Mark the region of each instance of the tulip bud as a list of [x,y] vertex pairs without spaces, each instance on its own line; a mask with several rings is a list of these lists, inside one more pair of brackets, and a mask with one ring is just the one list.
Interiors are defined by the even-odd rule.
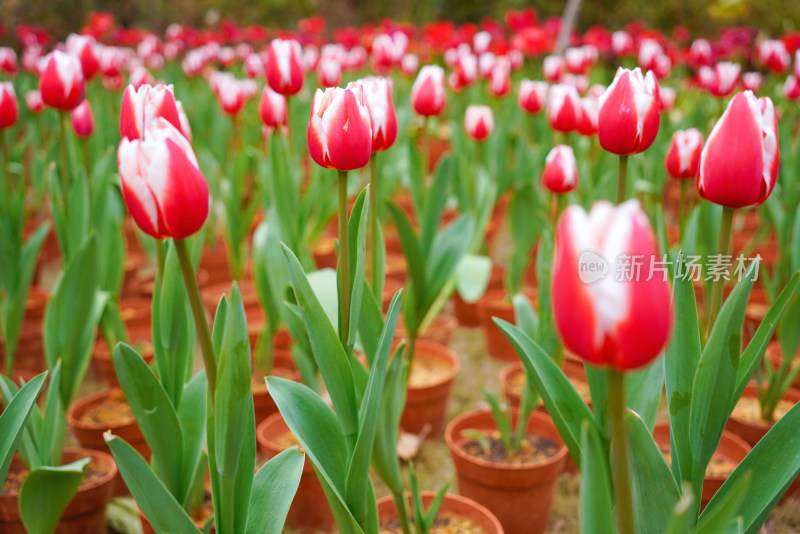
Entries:
[[494,125],[492,110],[489,106],[471,105],[467,107],[465,114],[465,128],[469,137],[477,141],[484,141],[492,132]]
[[579,95],[575,87],[571,85],[557,84],[550,87],[547,110],[548,121],[553,129],[557,131],[566,133],[577,130],[581,119],[582,108]]
[[71,111],[71,121],[75,134],[81,138],[86,138],[92,135],[95,125],[93,113],[88,100],[84,99],[76,108]]
[[421,68],[411,90],[411,101],[413,109],[417,114],[425,116],[432,116],[439,115],[443,110],[446,102],[445,95],[445,73],[441,66],[434,65],[426,65]]
[[335,87],[339,85],[342,77],[342,69],[341,65],[337,60],[323,56],[318,63],[317,68],[317,73],[319,82],[322,87]]
[[598,130],[598,113],[599,103],[598,99],[590,96],[588,96],[581,99],[581,118],[578,124],[578,132],[579,134],[587,137],[595,135]]
[[558,82],[563,74],[564,64],[564,60],[561,56],[553,55],[546,56],[543,61],[543,74],[546,80],[553,83]]
[[96,43],[94,37],[86,35],[71,34],[67,37],[66,44],[66,48],[69,53],[77,57],[80,61],[84,78],[89,81],[94,77],[100,68],[99,61],[94,50]]
[[598,137],[600,144],[605,150],[618,155],[628,155],[643,152],[653,143],[658,132],[660,121],[660,101],[658,83],[651,71],[644,78],[639,67],[631,71],[620,67],[613,82],[601,97],[598,116]]
[[769,39],[759,43],[757,47],[757,53],[760,61],[771,70],[776,73],[782,73],[788,69],[791,62],[791,57],[783,41],[775,39]]
[[546,157],[545,168],[542,177],[542,183],[551,193],[562,194],[571,191],[577,186],[578,178],[577,165],[572,147],[567,145],[559,145],[552,148]]
[[470,52],[460,55],[456,61],[454,68],[455,82],[456,86],[460,88],[464,88],[473,84],[477,78],[478,74],[478,58]]
[[696,128],[691,128],[687,130],[678,130],[673,135],[668,152],[665,158],[665,167],[670,176],[677,178],[692,178],[696,177],[701,153],[704,140],[702,134]]
[[405,54],[402,59],[400,65],[400,69],[403,75],[410,77],[416,74],[419,64],[419,57],[415,54]]
[[13,84],[10,82],[0,82],[0,129],[5,129],[11,127],[16,123],[18,116],[18,105]]
[[346,89],[338,88],[328,88],[323,92],[317,89],[314,96],[307,136],[307,141],[311,157],[319,166],[345,171],[364,167],[369,161],[372,150],[372,134],[370,117],[362,87],[356,85]]
[[748,90],[754,92],[752,93],[757,93],[763,84],[764,78],[762,74],[758,72],[747,72],[742,75],[742,85],[744,90]]
[[273,39],[268,47],[265,71],[269,85],[273,90],[286,96],[294,95],[302,89],[304,79],[304,75],[301,63],[302,55],[302,50],[299,43],[295,40]]
[[674,106],[676,98],[676,91],[674,88],[665,86],[659,86],[660,105],[660,109],[662,112],[670,110]]
[[648,219],[636,199],[614,206],[606,201],[596,202],[588,214],[578,205],[568,206],[559,221],[556,232],[552,285],[553,309],[556,327],[566,347],[589,363],[624,371],[636,369],[648,364],[660,354],[668,339],[672,318],[669,285],[654,262],[658,261],[656,242]]
[[160,85],[155,86],[143,85],[136,89],[131,85],[126,88],[122,98],[120,117],[120,131],[122,138],[133,139],[142,139],[145,133],[154,120],[160,117],[165,119],[178,129],[182,131],[180,119],[174,95],[173,85]]
[[0,47],[0,71],[13,76],[17,73],[18,69],[17,55],[13,48],[7,47]]
[[259,106],[259,111],[263,124],[268,127],[274,129],[281,126],[285,126],[287,121],[287,107],[286,98],[281,94],[274,91],[267,85],[263,89]]
[[634,50],[634,43],[632,35],[626,31],[615,31],[612,35],[612,49],[615,55],[620,56],[625,56],[631,54]]
[[32,113],[40,113],[44,108],[44,103],[42,99],[40,91],[37,89],[28,91],[25,95],[25,101],[28,108]]
[[383,151],[391,147],[395,142],[397,135],[397,120],[392,98],[392,82],[389,78],[369,77],[358,82],[362,87],[370,118],[372,133],[372,153]]
[[520,83],[518,98],[519,107],[524,111],[532,114],[540,112],[544,107],[546,100],[549,85],[545,82],[523,79]]
[[710,42],[705,39],[696,39],[692,44],[689,51],[689,62],[696,66],[709,66],[713,61],[713,51]]
[[800,99],[800,84],[797,78],[793,75],[789,75],[786,80],[783,86],[783,93],[786,99],[794,101]]
[[189,141],[164,118],[158,117],[149,126],[143,139],[123,139],[118,150],[118,165],[124,201],[133,219],[142,231],[158,239],[168,238],[183,239],[197,232],[207,219],[209,204],[208,187]]
[[72,111],[84,98],[85,83],[80,62],[75,56],[56,50],[51,53],[45,60],[44,67],[40,81],[40,90],[44,103],[49,106],[62,111]]
[[506,96],[510,91],[510,74],[511,68],[509,60],[504,56],[498,58],[493,67],[491,73],[489,91],[492,96],[500,98]]
[[746,91],[734,96],[724,113],[711,132],[701,154],[697,186],[700,196],[709,201],[730,208],[737,208],[761,204],[769,195],[775,186],[780,158],[778,143],[777,121],[772,101],[766,97],[758,99],[752,92]]

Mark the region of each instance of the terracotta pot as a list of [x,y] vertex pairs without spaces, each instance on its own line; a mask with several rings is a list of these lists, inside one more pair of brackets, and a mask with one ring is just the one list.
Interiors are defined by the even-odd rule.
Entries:
[[[514,407],[518,407],[521,401],[521,396],[518,385],[519,381],[525,379],[521,376],[524,374],[523,365],[521,361],[517,361],[506,366],[500,371],[500,379],[503,389],[504,394],[510,405]],[[588,384],[585,369],[582,363],[564,359],[562,366],[563,373],[573,382],[582,382],[588,389]],[[585,396],[584,400],[590,403],[590,396]],[[546,412],[543,403],[540,408]]]
[[[158,534],[155,530],[151,525],[137,504],[136,508],[138,513],[141,524],[142,530],[142,534]],[[193,520],[198,529],[197,532],[202,532],[206,520]],[[212,525],[210,531],[211,534],[215,534],[216,530],[214,525]],[[207,502],[210,503],[211,498],[210,493],[207,498]]]
[[[519,357],[512,344],[492,319],[496,317],[514,324],[515,316],[513,305],[504,290],[493,290],[486,293],[478,302],[478,310],[486,344],[488,356],[498,360],[513,362],[518,361]],[[535,295],[530,294],[529,298],[534,299]]]
[[[292,528],[307,531],[318,531],[330,532],[335,526],[335,521],[320,483],[308,458],[306,457],[298,489],[290,508],[287,518],[286,525]],[[280,439],[290,431],[280,413],[275,413],[258,425],[256,432],[259,453],[269,460],[287,448],[281,445]]]
[[[230,292],[232,288],[232,281],[224,281],[206,285],[201,291],[201,297],[205,308],[208,314],[212,316],[215,314],[220,300],[223,295],[230,297]],[[253,280],[248,277],[243,277],[238,283],[244,307],[249,314],[259,315],[261,323],[263,321],[263,313],[261,310]]]
[[[471,499],[458,495],[447,493],[444,498],[439,509],[439,513],[454,516],[472,521],[475,525],[483,529],[486,534],[504,534],[504,530],[498,519],[485,507]],[[377,500],[379,523],[384,524],[397,518],[397,508],[394,500],[390,495]],[[436,496],[436,492],[422,491],[421,495],[423,506],[426,510]],[[411,494],[408,495],[409,513],[411,510]]]
[[[454,316],[444,313],[440,313],[428,326],[425,330],[418,335],[418,339],[430,341],[445,346],[449,345],[452,335],[458,324]],[[406,338],[408,335],[404,325],[401,320],[398,324],[395,335],[398,338]]]
[[436,362],[446,370],[441,379],[425,386],[414,386],[410,384],[407,391],[406,405],[401,418],[401,427],[408,432],[419,433],[426,425],[430,425],[428,437],[432,438],[440,435],[444,427],[450,395],[453,383],[460,368],[460,362],[455,353],[446,347],[426,340],[417,340],[414,358],[417,362],[431,361]]
[[312,250],[312,255],[317,268],[317,269],[330,268],[335,270],[337,266],[336,239],[335,237],[323,237],[315,244]]
[[[769,358],[774,370],[780,366],[782,357],[782,350],[779,341],[773,341],[768,344],[765,355]],[[790,387],[797,390],[800,390],[800,374],[797,375]],[[794,358],[793,365],[800,365],[800,351],[799,349]]]
[[[91,465],[104,475],[99,480],[80,486],[76,494],[66,508],[56,529],[55,534],[106,533],[106,506],[112,495],[113,481],[117,473],[117,468],[112,456],[104,452],[88,449],[65,448],[63,457],[65,464],[87,457],[91,457]],[[0,531],[4,534],[27,534],[19,515],[18,494],[1,494],[0,499]],[[12,462],[12,469],[21,465],[21,459],[17,456]]]
[[[255,420],[257,424],[266,419],[273,414],[278,412],[277,406],[266,388],[263,376],[254,373],[254,382],[252,391],[255,413]],[[299,381],[299,376],[293,359],[289,351],[278,349],[273,352],[272,374],[297,381]]]
[[[771,428],[772,424],[761,422],[756,422],[742,419],[737,417],[732,414],[726,423],[725,430],[729,431],[741,438],[751,446],[754,447],[760,440]],[[786,498],[793,496],[800,496],[800,476],[791,483],[791,485],[781,500],[782,503]],[[782,399],[794,404],[800,401],[800,390],[789,388]],[[750,383],[744,390],[742,397],[757,398],[758,394],[756,384]]]
[[388,311],[391,301],[395,294],[398,290],[403,288],[403,283],[396,279],[387,277],[384,282],[383,292],[382,297],[382,309],[385,314]]
[[[720,441],[715,454],[731,464],[735,467],[740,463],[751,450],[751,446],[742,439],[731,432],[723,431]],[[728,477],[728,475],[713,475],[707,474],[704,479],[701,498],[701,511],[706,506]],[[670,444],[669,422],[662,422],[656,424],[654,428],[654,439],[657,445],[663,450],[669,450],[671,443]]]
[[[90,364],[93,372],[96,378],[104,382],[111,387],[115,387],[119,385],[113,361],[113,353],[109,349],[104,339],[100,336],[95,345]],[[147,326],[140,326],[130,329],[128,333],[129,340],[129,344],[137,350],[137,351],[148,365],[154,358],[154,353],[152,343],[152,333],[149,325]]]
[[[109,399],[112,395],[123,397],[122,391],[117,388],[111,388],[81,398],[72,404],[67,414],[67,421],[77,439],[84,448],[111,454],[103,438],[104,432],[109,431],[123,439],[136,449],[144,458],[150,460],[150,449],[143,436],[135,419],[125,418],[119,421],[87,422],[81,420],[86,413]],[[114,479],[113,496],[127,495],[129,491],[118,471]]]
[[205,247],[199,264],[200,268],[208,272],[208,279],[207,284],[212,285],[218,283],[226,282],[231,283],[232,277],[228,256],[228,250],[223,240],[219,240],[213,248]]
[[386,280],[391,279],[395,279],[402,283],[404,283],[407,279],[407,267],[405,258],[402,253],[392,252],[393,253],[386,252],[385,273]]
[[[456,291],[453,296],[454,310],[454,314],[459,324],[464,327],[476,327],[481,325],[479,306],[478,301],[471,303],[466,303]],[[502,290],[505,270],[504,266],[499,264],[493,264],[492,269],[487,287],[487,292]]]
[[130,329],[142,327],[149,328],[152,322],[152,299],[148,297],[133,297],[121,299],[119,304],[121,317],[126,327]]
[[[534,412],[528,422],[527,431],[554,440],[560,448],[555,455],[541,462],[521,465],[495,464],[469,455],[461,447],[470,440],[463,432],[472,429],[488,432],[497,430],[494,420],[489,410],[480,410],[465,414],[451,421],[445,432],[445,438],[456,470],[459,493],[484,505],[496,516],[508,534],[539,534],[547,530],[557,482],[557,478],[563,467],[567,451],[550,417],[540,412]],[[512,413],[512,422],[516,423],[517,414],[515,409]]]

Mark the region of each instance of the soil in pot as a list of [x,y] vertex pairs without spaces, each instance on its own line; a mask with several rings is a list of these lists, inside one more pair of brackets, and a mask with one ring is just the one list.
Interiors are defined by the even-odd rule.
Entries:
[[[504,531],[498,520],[485,507],[470,499],[455,494],[446,494],[438,512],[431,534],[502,534]],[[394,534],[402,532],[397,515],[396,505],[392,497],[383,497],[377,501],[380,526],[379,534]],[[421,492],[423,506],[426,510],[435,497],[435,492]]]
[[460,368],[460,362],[457,356],[447,347],[425,340],[418,340],[413,361],[411,365],[406,404],[401,420],[401,427],[408,432],[418,434],[428,427],[428,438],[439,436],[444,428],[448,404],[453,383]]
[[559,449],[558,444],[552,439],[534,434],[529,434],[522,440],[519,453],[510,456],[503,443],[499,432],[495,431],[485,436],[489,444],[488,451],[476,440],[468,441],[462,445],[462,449],[468,454],[478,459],[496,464],[519,465],[531,464],[544,461],[556,455]]
[[[306,456],[297,492],[292,502],[286,521],[286,526],[305,532],[313,532],[317,531],[330,532],[335,526],[335,521],[320,483],[308,458]],[[279,413],[275,413],[258,425],[256,432],[259,453],[269,460],[284,450],[299,444]]]
[[[470,453],[474,440],[467,431],[476,430],[490,437],[498,430],[491,414],[487,409],[464,414],[450,422],[445,433],[445,438],[456,470],[459,493],[484,505],[498,518],[506,532],[513,534],[536,534],[545,532],[548,527],[558,476],[563,468],[567,451],[552,420],[544,413],[534,412],[528,421],[526,433],[548,441],[539,442],[545,444],[539,454],[539,461],[525,463],[491,462]],[[556,444],[555,453],[550,449],[548,440]],[[512,410],[512,421],[516,421],[517,411]]]
[[[56,529],[55,534],[69,534],[102,533],[106,532],[106,505],[112,496],[113,480],[117,473],[117,468],[112,457],[107,453],[86,449],[74,449],[66,448],[64,452],[64,464],[87,457],[91,458],[78,491],[66,508]],[[0,531],[4,534],[26,534],[19,515],[19,490],[28,471],[19,457],[15,457],[11,464],[7,478],[0,493]]]

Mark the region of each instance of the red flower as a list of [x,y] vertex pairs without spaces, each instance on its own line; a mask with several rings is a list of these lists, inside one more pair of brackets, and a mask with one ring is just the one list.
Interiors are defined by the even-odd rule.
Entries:
[[578,178],[577,165],[572,147],[567,145],[559,145],[552,148],[546,157],[545,168],[542,177],[542,183],[551,193],[562,194],[571,191],[577,186]]
[[155,86],[143,85],[136,89],[130,84],[123,93],[120,116],[120,131],[122,139],[143,139],[146,131],[158,117],[165,119],[181,132],[181,123],[172,85],[159,85]]
[[304,77],[301,61],[302,57],[302,51],[299,43],[295,40],[273,39],[268,47],[265,71],[269,85],[273,90],[286,96],[294,95],[302,89]]
[[40,91],[45,104],[62,111],[72,111],[84,98],[85,83],[80,62],[75,56],[56,50],[45,59],[45,64],[40,81]]
[[654,142],[660,123],[660,101],[658,83],[651,71],[643,78],[639,67],[632,71],[621,68],[617,72],[615,79],[600,99],[598,118],[598,138],[601,146],[606,150],[618,155],[627,155],[639,153],[647,149]]
[[18,72],[18,65],[16,52],[11,47],[0,47],[0,71],[13,76]]
[[413,109],[417,114],[425,116],[433,116],[438,115],[443,111],[446,101],[444,81],[445,75],[444,71],[439,65],[426,65],[421,68],[411,90],[411,101]]
[[757,47],[757,53],[760,61],[771,70],[776,73],[783,73],[788,69],[791,62],[791,57],[783,41],[771,39],[767,39],[759,43]]
[[369,161],[372,150],[372,134],[370,117],[362,87],[355,85],[346,89],[338,88],[328,88],[323,92],[317,88],[313,101],[307,136],[307,141],[311,157],[319,166],[345,171],[364,167]]
[[84,76],[86,80],[91,80],[98,71],[100,66],[95,51],[96,42],[93,37],[84,35],[70,34],[66,41],[67,52],[79,58]]
[[269,86],[265,86],[262,92],[261,99],[259,105],[259,111],[263,124],[270,128],[277,128],[281,126],[285,126],[287,121],[287,106],[285,97],[279,93],[272,90]]
[[523,79],[520,83],[518,97],[518,103],[520,108],[526,112],[531,114],[540,112],[544,107],[547,98],[548,86],[546,82]]
[[561,84],[557,84],[550,87],[547,111],[548,121],[553,129],[557,131],[566,133],[577,130],[582,118],[582,107],[578,93],[575,87],[571,85]]
[[697,186],[700,196],[709,201],[731,208],[737,208],[761,204],[769,195],[775,186],[780,158],[778,143],[777,121],[772,101],[766,97],[758,99],[749,90],[735,95],[710,134],[701,155]]
[[93,113],[88,100],[84,99],[76,108],[71,111],[71,121],[75,134],[81,138],[87,138],[94,132],[95,124]]
[[703,146],[704,139],[700,131],[694,128],[684,130],[678,130],[673,135],[668,152],[665,158],[665,167],[670,176],[677,178],[692,178],[696,177],[701,153]]
[[393,83],[389,78],[369,77],[359,81],[363,91],[370,118],[372,133],[372,153],[383,151],[391,147],[395,142],[397,135],[397,121],[392,96]]
[[469,137],[477,141],[483,141],[492,133],[494,125],[492,110],[489,106],[471,105],[466,108],[464,124],[466,131]]
[[142,231],[158,239],[168,238],[183,239],[197,232],[207,219],[209,204],[208,187],[189,141],[163,117],[155,119],[146,132],[144,139],[122,140],[118,150],[118,165],[124,201],[133,219]]
[[[597,202],[588,214],[576,204],[566,209],[557,226],[553,269],[552,294],[556,327],[566,347],[591,364],[610,367],[623,371],[636,369],[648,364],[660,354],[668,339],[672,318],[669,287],[661,272],[655,269],[657,247],[649,221],[636,199],[615,206],[606,201]],[[621,272],[612,271],[612,265],[623,266]]]
[[25,101],[28,108],[32,113],[37,113],[41,112],[44,108],[44,103],[42,100],[40,90],[36,89],[28,91],[25,95]]
[[18,105],[13,84],[10,82],[0,82],[0,129],[5,129],[11,127],[16,123],[18,116]]

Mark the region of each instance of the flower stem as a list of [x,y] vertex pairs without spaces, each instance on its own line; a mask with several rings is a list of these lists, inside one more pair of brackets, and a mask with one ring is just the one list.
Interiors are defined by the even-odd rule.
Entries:
[[155,246],[157,265],[158,282],[159,284],[163,281],[165,260],[165,250],[163,241],[160,239],[155,239]]
[[421,175],[424,183],[428,175],[429,161],[429,154],[430,137],[428,131],[429,118],[425,116],[421,133],[421,151],[422,173]]
[[210,397],[213,404],[215,396],[217,365],[211,338],[211,334],[202,303],[196,277],[185,240],[181,239],[174,242],[192,311],[196,326],[208,382]]
[[373,291],[376,297],[380,299],[382,295],[383,282],[381,264],[381,256],[379,248],[382,244],[380,239],[379,232],[380,232],[378,211],[379,197],[379,179],[377,173],[377,162],[378,154],[374,153],[370,160],[369,209],[368,213],[369,221],[369,239],[370,273]]
[[683,178],[680,182],[680,189],[679,212],[679,235],[682,239],[687,209],[686,203],[688,186],[688,180],[683,180]]
[[60,112],[59,119],[60,141],[60,154],[61,160],[60,177],[62,192],[61,192],[63,208],[65,217],[68,221],[68,206],[69,172],[69,163],[67,151],[67,130],[64,123],[69,120],[67,112]]
[[626,197],[628,166],[628,160],[629,156],[625,155],[620,157],[619,162],[618,188],[617,191],[617,203],[619,204],[625,201]]
[[611,434],[611,465],[615,498],[617,522],[620,534],[634,534],[634,521],[631,494],[631,488],[629,462],[629,446],[628,437],[624,424],[625,407],[624,374],[616,369],[609,369],[607,374],[608,378],[608,416]]
[[339,323],[340,329],[339,336],[343,347],[347,350],[349,342],[350,314],[350,260],[348,223],[347,171],[338,171],[338,228],[339,250],[338,262],[339,304]]
[[[717,249],[719,256],[726,256],[730,254],[732,228],[732,224],[734,212],[734,208],[723,207],[722,219],[720,229],[719,239]],[[713,282],[711,297],[711,301],[708,322],[708,335],[711,332],[722,305],[725,277],[720,277]]]

